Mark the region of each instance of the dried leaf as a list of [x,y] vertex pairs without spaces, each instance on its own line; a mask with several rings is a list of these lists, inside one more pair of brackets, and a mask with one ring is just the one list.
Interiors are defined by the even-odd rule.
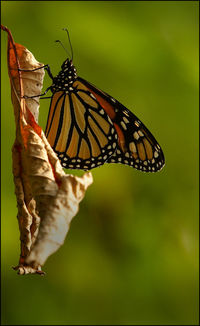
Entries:
[[79,207],[79,202],[83,199],[86,189],[93,181],[91,172],[85,173],[82,178],[65,174],[56,155],[49,144],[42,130],[38,124],[39,97],[31,99],[24,99],[23,96],[34,96],[41,93],[44,75],[44,68],[33,71],[21,71],[18,69],[32,70],[43,66],[43,64],[38,62],[34,57],[31,52],[21,45],[14,43],[11,33],[6,27],[2,26],[2,29],[8,33],[8,68],[11,85],[11,96],[14,110],[16,125],[16,139],[12,149],[13,157],[13,172],[18,208],[18,219],[20,232],[21,250],[19,265],[15,267],[19,274],[23,274],[34,273],[43,274],[41,267],[49,256],[57,250],[63,243],[69,228],[70,223],[73,217],[77,214]]

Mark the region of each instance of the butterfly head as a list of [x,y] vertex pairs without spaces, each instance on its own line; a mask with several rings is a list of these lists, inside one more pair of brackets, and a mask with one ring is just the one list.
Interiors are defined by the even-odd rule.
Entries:
[[63,63],[61,67],[62,70],[66,68],[70,68],[71,66],[72,64],[73,66],[72,61],[72,60],[68,58],[67,58]]
[[61,71],[68,75],[73,75],[71,76],[76,77],[76,68],[75,68],[71,59],[67,58],[63,63],[61,67]]

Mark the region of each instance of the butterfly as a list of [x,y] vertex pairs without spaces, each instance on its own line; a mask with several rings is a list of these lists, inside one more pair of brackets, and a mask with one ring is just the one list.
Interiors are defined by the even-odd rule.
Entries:
[[163,151],[152,134],[138,118],[129,110],[113,97],[77,75],[76,69],[73,63],[73,52],[69,36],[69,31],[65,29],[67,31],[72,54],[72,59],[67,58],[63,63],[60,71],[57,76],[53,76],[48,65],[44,66],[53,82],[43,95],[49,90],[52,92],[50,107],[45,132],[47,139],[54,150],[57,154],[63,168],[89,170],[98,167],[106,163],[122,163],[144,172],[156,172],[162,169],[165,163]]
[[155,172],[160,170],[164,165],[164,156],[161,148],[151,133],[137,117],[129,110],[114,98],[77,75],[76,70],[71,59],[67,59],[61,66],[61,70],[56,77],[53,77],[53,84],[49,87],[53,94],[52,96],[45,133],[50,144],[58,156],[64,168],[89,170],[107,163],[119,163],[126,164],[142,171],[149,172]]

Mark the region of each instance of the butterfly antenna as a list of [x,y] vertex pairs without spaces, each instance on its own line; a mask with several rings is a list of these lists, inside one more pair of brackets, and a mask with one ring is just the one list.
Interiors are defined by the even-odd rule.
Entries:
[[60,40],[55,40],[55,42],[60,43],[63,48],[70,57],[70,54],[69,53]]
[[67,28],[63,28],[63,30],[67,32],[68,36],[68,38],[71,50],[71,59],[73,62],[73,50],[70,38],[69,34],[69,30],[68,32]]

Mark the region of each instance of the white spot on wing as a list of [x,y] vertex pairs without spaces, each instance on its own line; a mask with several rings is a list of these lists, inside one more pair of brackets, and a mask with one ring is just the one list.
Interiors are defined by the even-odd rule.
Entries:
[[123,117],[123,119],[125,123],[129,123],[129,120],[125,117]]
[[159,155],[157,151],[154,152],[154,156],[156,159]]
[[138,132],[138,133],[140,136],[144,136],[144,135],[140,129]]
[[95,96],[91,93],[90,92],[90,96],[96,100]]
[[123,129],[126,130],[127,128],[124,122],[122,121],[120,122]]
[[140,139],[139,138],[139,134],[136,132],[134,132],[133,135],[136,140]]

